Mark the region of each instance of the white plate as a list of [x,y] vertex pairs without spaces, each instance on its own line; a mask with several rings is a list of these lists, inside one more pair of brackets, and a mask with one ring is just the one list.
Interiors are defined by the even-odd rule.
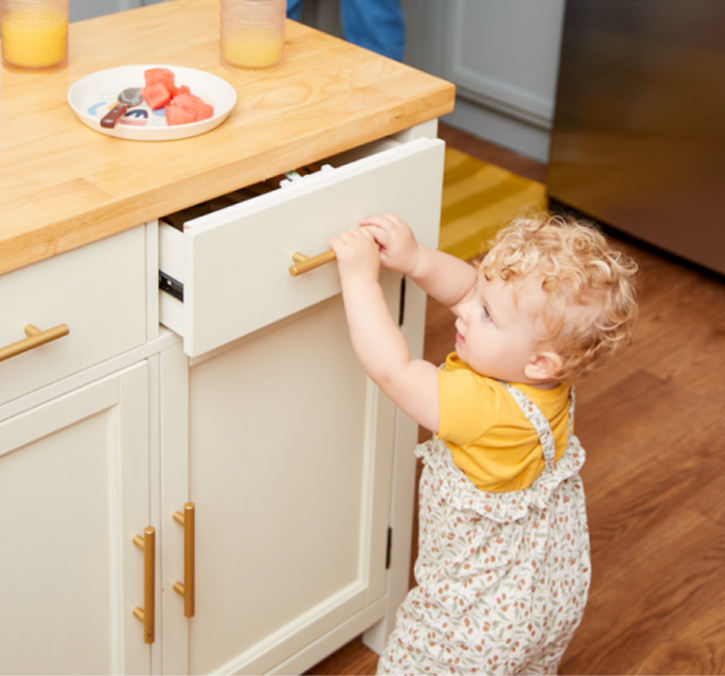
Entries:
[[[90,128],[101,133],[123,139],[149,141],[174,140],[198,135],[215,128],[225,120],[237,100],[236,90],[226,81],[207,72],[180,66],[152,65],[135,65],[118,67],[96,72],[83,78],[72,85],[68,92],[68,102],[79,119]],[[145,102],[128,110],[113,129],[101,128],[100,121],[107,111],[114,106],[121,90],[131,87],[141,87],[145,86],[144,71],[157,67],[170,69],[175,75],[175,86],[188,85],[192,93],[214,107],[214,115],[209,119],[182,125],[167,126],[164,110],[153,111]]]

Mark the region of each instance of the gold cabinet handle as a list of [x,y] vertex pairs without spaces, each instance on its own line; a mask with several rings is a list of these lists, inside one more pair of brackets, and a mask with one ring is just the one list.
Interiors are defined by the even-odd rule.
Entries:
[[195,510],[194,503],[188,501],[184,506],[184,514],[174,512],[173,519],[184,527],[184,582],[175,582],[173,586],[174,590],[184,597],[184,616],[190,618],[194,616],[195,612]]
[[144,643],[151,645],[155,639],[155,530],[152,526],[144,529],[144,537],[136,535],[133,539],[134,544],[144,552],[144,608],[134,607],[133,614],[144,624]]
[[332,249],[316,256],[308,257],[295,251],[292,255],[292,259],[297,263],[289,268],[289,273],[293,276],[297,276],[325,264],[336,260],[336,254]]
[[30,324],[24,327],[24,331],[28,337],[5,347],[0,348],[0,362],[50,342],[69,334],[69,329],[66,324],[62,324],[44,331],[42,331]]

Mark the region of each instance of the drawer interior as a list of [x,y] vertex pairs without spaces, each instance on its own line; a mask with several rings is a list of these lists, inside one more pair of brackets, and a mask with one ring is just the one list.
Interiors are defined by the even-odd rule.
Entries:
[[319,174],[325,174],[363,158],[372,156],[394,147],[399,147],[402,143],[390,138],[384,138],[344,152],[318,162],[314,162],[246,187],[162,217],[160,221],[182,231],[187,223],[201,217],[278,190],[282,190],[298,181],[308,181]]

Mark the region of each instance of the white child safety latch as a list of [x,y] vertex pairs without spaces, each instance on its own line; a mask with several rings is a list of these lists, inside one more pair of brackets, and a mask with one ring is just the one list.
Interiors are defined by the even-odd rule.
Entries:
[[330,171],[334,171],[334,167],[328,164],[323,164],[318,172],[310,173],[301,173],[297,170],[293,170],[285,173],[286,178],[281,180],[279,184],[281,188],[303,180],[306,180]]

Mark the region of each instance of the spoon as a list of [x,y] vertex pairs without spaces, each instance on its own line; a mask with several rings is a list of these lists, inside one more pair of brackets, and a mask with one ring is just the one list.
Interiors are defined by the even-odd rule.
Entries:
[[100,125],[105,128],[114,128],[118,120],[126,111],[130,107],[136,106],[142,102],[143,98],[141,92],[141,88],[136,87],[124,89],[118,96],[118,102],[101,120]]

